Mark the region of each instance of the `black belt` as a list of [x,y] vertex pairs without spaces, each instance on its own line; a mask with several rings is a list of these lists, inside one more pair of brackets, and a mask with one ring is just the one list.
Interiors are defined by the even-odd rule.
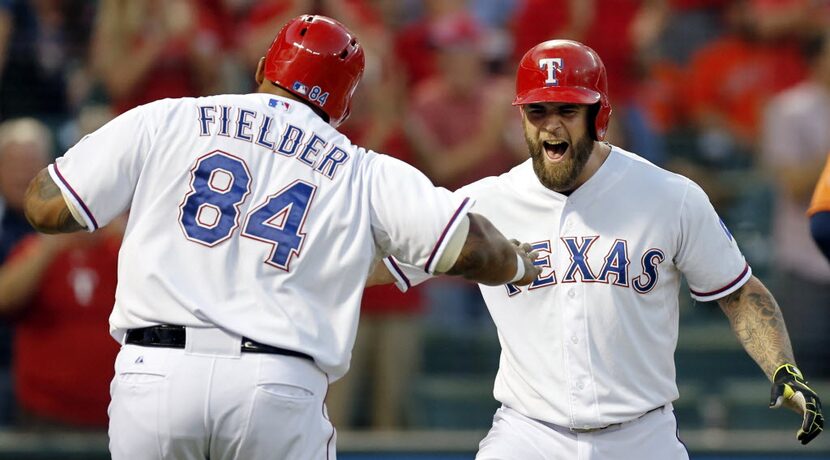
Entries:
[[[144,346],[172,348],[185,348],[186,338],[186,332],[184,326],[168,325],[159,325],[148,327],[135,329],[131,329],[127,331],[125,343],[130,344]],[[304,353],[272,346],[257,342],[245,337],[241,337],[241,351],[249,353],[260,353],[273,354],[296,357],[313,361],[312,357]]]
[[649,414],[665,407],[664,405],[652,409],[633,419],[626,422],[616,423],[600,427],[592,428],[569,428],[570,431],[576,433],[590,433],[604,430],[610,428],[617,427],[629,422],[637,420]]

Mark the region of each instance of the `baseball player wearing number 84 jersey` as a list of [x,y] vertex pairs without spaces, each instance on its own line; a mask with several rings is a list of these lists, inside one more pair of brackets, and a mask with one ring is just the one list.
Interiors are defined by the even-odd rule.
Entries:
[[354,146],[334,128],[348,116],[351,98],[364,68],[363,48],[339,22],[321,16],[301,16],[282,28],[255,73],[259,93],[157,101],[127,112],[83,140],[34,179],[27,194],[26,216],[40,231],[65,232],[86,228],[93,231],[130,207],[129,220],[120,253],[116,301],[110,320],[111,334],[124,345],[118,355],[110,408],[110,448],[113,459],[334,459],[334,431],[325,414],[324,400],[328,384],[345,374],[354,339],[362,291],[374,259],[390,253],[429,272],[457,274],[486,284],[528,283],[539,273],[526,253],[505,239],[486,219],[467,213],[473,201],[434,187],[423,174],[397,160]]
[[[580,43],[554,39],[529,50],[518,68],[515,105],[519,106],[531,158],[505,174],[481,180],[457,190],[458,195],[476,197],[474,209],[539,253],[536,263],[543,272],[528,286],[481,286],[481,292],[497,328],[502,351],[493,395],[503,404],[494,417],[493,427],[480,445],[478,460],[653,460],[688,459],[688,453],[676,435],[678,429],[671,404],[678,397],[673,356],[678,336],[678,292],[684,275],[695,300],[718,301],[743,346],[773,382],[770,406],[787,405],[803,415],[797,437],[805,445],[822,431],[823,419],[819,400],[795,366],[789,338],[776,302],[750,269],[731,234],[715,212],[703,190],[687,178],[661,169],[631,153],[603,142],[611,111],[604,67],[597,53]],[[387,258],[387,269],[402,290],[429,277],[423,271]]]

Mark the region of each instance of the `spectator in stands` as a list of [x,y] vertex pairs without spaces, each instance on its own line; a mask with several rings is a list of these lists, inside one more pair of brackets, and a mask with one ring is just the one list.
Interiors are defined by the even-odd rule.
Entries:
[[830,153],[828,153],[827,162],[816,186],[808,213],[810,220],[810,228],[813,239],[829,263],[830,261]]
[[[20,428],[38,430],[78,428],[105,428],[107,421],[108,389],[113,373],[112,364],[119,346],[112,340],[105,327],[114,300],[116,280],[117,257],[124,221],[117,220],[100,234],[80,234],[47,236],[30,233],[31,227],[26,223],[27,235],[17,241],[0,270],[0,315],[9,320],[14,331],[14,339],[11,353],[17,406],[17,421]],[[50,136],[44,127],[31,120],[23,120],[32,125],[25,129],[17,128],[19,139],[28,140],[28,144],[18,141],[17,145],[30,145],[27,157],[39,159],[20,171],[29,170],[25,177],[33,177],[51,158]],[[105,106],[83,109],[76,121],[78,131],[71,143],[106,123],[113,116]],[[21,174],[16,191],[16,201],[21,203],[28,183]]]
[[[262,50],[267,49],[273,39],[274,30],[278,30],[291,19],[301,14],[313,12],[313,0],[263,0],[242,2],[223,0],[224,2],[233,4],[233,8],[241,12],[242,17],[232,33],[238,35],[235,43],[238,47],[237,51],[241,56],[241,63],[244,69],[255,68],[262,55]],[[245,75],[249,75],[246,70]]]
[[703,163],[720,167],[735,167],[746,168],[752,165],[761,135],[761,112],[764,105],[773,95],[801,80],[805,74],[804,62],[793,42],[782,37],[761,37],[758,28],[757,11],[750,0],[736,0],[726,8],[727,34],[699,49],[693,54],[687,80],[688,95],[692,120],[698,132],[698,149]]
[[830,36],[826,33],[805,46],[807,60],[810,64],[810,76],[798,85],[778,95],[770,101],[765,112],[761,149],[765,166],[776,185],[777,193],[774,220],[775,259],[780,270],[777,291],[782,303],[792,307],[785,312],[786,320],[793,323],[799,332],[793,339],[806,341],[794,346],[804,355],[798,361],[825,376],[830,375],[830,342],[827,338],[827,332],[830,328],[830,315],[823,306],[830,305],[830,267],[820,254],[811,240],[808,222],[804,217],[810,202],[810,198],[830,149],[830,53]]
[[442,38],[461,22],[472,22],[476,21],[468,10],[465,0],[425,0],[423,4],[424,12],[423,16],[402,29],[396,38],[394,48],[397,59],[405,70],[406,81],[409,87],[413,88],[421,82],[435,75],[438,71],[437,55],[436,47],[440,47]]
[[57,124],[70,115],[72,84],[82,77],[89,32],[95,6],[90,2],[82,0],[0,0],[0,120],[26,116],[35,116]]
[[[0,124],[0,267],[3,266],[12,248],[25,236],[34,232],[26,220],[22,208],[24,195],[29,182],[39,171],[52,160],[53,146],[51,133],[42,123],[30,118],[8,120]],[[11,424],[13,412],[13,399],[10,369],[11,345],[11,332],[6,322],[0,322],[0,425]]]
[[113,363],[119,348],[109,335],[106,326],[115,296],[117,259],[121,232],[112,225],[107,231],[66,235],[30,235],[18,244],[0,271],[0,313],[14,318],[13,368],[18,409],[18,427],[25,429],[105,428],[108,422],[109,386],[113,376]]
[[22,205],[26,189],[30,180],[46,165],[53,159],[53,142],[51,133],[46,126],[32,118],[21,118],[4,121],[0,126],[0,264],[4,261],[13,246],[25,235],[34,232],[23,215]]
[[596,7],[596,0],[524,0],[518,5],[510,22],[510,27],[513,38],[513,46],[512,61],[517,63],[527,50],[539,43],[554,38],[584,41],[587,30],[593,20]]
[[211,10],[203,9],[193,0],[101,0],[94,33],[91,53],[93,66],[113,102],[117,114],[136,106],[166,97],[196,96],[219,91],[221,65],[220,48],[221,39],[216,31],[210,28],[216,24],[208,16]]
[[[408,137],[425,172],[436,184],[453,189],[483,177],[503,172],[519,162],[525,155],[519,146],[522,139],[515,110],[509,105],[509,99],[513,93],[512,82],[500,76],[494,76],[487,73],[481,47],[482,29],[472,16],[456,16],[454,21],[435,31],[433,38],[437,51],[438,73],[417,86],[411,94],[411,113],[406,125]],[[518,137],[517,143],[507,141]]]

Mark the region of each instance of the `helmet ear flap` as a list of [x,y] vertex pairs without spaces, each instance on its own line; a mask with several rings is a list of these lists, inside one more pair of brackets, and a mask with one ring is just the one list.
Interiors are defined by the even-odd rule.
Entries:
[[602,142],[606,136],[612,110],[607,98],[603,96],[599,103],[592,105],[589,114],[589,120],[593,119],[591,134],[594,139]]

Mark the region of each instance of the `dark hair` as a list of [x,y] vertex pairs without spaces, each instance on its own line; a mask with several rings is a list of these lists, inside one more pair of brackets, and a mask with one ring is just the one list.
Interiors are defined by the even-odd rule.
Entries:
[[809,65],[813,65],[826,50],[827,47],[830,46],[830,33],[826,32],[822,33],[817,33],[810,36],[805,39],[802,46],[802,54]]

